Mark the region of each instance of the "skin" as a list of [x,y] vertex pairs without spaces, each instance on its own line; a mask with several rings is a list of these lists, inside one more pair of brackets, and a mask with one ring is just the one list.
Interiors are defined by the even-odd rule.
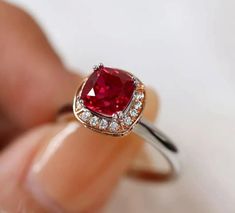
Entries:
[[[67,103],[71,103],[74,92],[81,81],[81,76],[69,72],[51,46],[40,28],[30,16],[20,9],[7,3],[0,1],[0,136],[0,212],[98,212],[109,198],[119,179],[128,169],[131,163],[141,148],[143,142],[136,136],[131,134],[126,137],[116,138],[95,133],[82,127],[77,123],[55,122],[55,114],[60,107]],[[158,103],[155,93],[149,89],[146,94],[148,99],[144,114],[149,120],[153,121],[157,113]]]

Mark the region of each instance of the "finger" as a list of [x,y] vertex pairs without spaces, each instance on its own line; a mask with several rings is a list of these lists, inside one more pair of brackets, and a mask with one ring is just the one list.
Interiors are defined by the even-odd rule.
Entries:
[[[54,124],[34,131],[18,140],[18,142],[5,153],[0,160],[1,167],[0,168],[0,186],[5,187],[0,191],[6,193],[0,194],[0,206],[3,206],[5,210],[15,212],[18,205],[27,212],[29,211],[41,212],[45,209],[50,212],[97,212],[98,210],[107,199],[115,186],[119,178],[128,167],[131,161],[139,150],[142,140],[133,134],[124,137],[118,138],[94,133],[76,123],[70,123]],[[152,91],[148,91],[147,95],[148,99],[148,103],[145,110],[145,115],[148,119],[153,120],[156,114],[157,104],[156,97]]]
[[67,103],[71,103],[72,98],[75,88],[81,79],[73,74],[65,72],[64,66],[49,44],[45,36],[32,18],[22,10],[6,3],[0,0],[0,45],[1,49],[0,54],[0,83],[1,87],[0,94],[0,107],[1,111],[11,122],[16,124],[19,128],[26,129],[46,121],[51,120],[60,106]]
[[[0,151],[7,145],[10,140],[14,138],[15,135],[19,134],[21,130],[15,125],[11,122],[9,120],[6,116],[0,113]],[[14,131],[14,135],[13,133]]]

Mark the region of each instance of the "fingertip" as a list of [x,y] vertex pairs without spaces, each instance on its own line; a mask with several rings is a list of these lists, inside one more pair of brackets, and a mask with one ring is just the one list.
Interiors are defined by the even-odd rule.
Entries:
[[159,112],[160,104],[159,96],[156,91],[152,88],[151,87],[147,87],[146,89],[146,93],[145,108],[143,114],[144,117],[153,123],[156,118]]

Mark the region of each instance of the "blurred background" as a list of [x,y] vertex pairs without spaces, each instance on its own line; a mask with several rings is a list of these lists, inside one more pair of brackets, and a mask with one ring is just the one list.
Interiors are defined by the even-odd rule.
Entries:
[[46,32],[50,40],[62,57],[65,63],[74,70],[78,70],[84,73],[88,73],[94,65],[101,62],[108,66],[117,67],[131,71],[148,85],[155,88],[160,95],[161,103],[160,115],[156,123],[163,130],[175,139],[181,151],[182,174],[178,180],[168,183],[147,184],[125,178],[124,177],[104,211],[108,213],[147,213],[151,212],[168,213],[235,213],[235,204],[235,96],[235,0],[166,0],[162,1],[158,0],[135,1],[129,0],[104,0],[96,1],[74,0],[13,0],[10,1],[23,7],[34,16]]

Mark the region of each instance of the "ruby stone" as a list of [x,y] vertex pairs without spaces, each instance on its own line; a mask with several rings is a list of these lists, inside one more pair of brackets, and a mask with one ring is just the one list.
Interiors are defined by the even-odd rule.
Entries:
[[135,84],[132,76],[128,73],[122,70],[101,66],[95,70],[89,77],[84,86],[81,94],[81,98],[83,101],[85,106],[90,110],[96,113],[101,114],[105,116],[111,117],[115,112],[122,111],[127,107],[131,100],[135,89]]

